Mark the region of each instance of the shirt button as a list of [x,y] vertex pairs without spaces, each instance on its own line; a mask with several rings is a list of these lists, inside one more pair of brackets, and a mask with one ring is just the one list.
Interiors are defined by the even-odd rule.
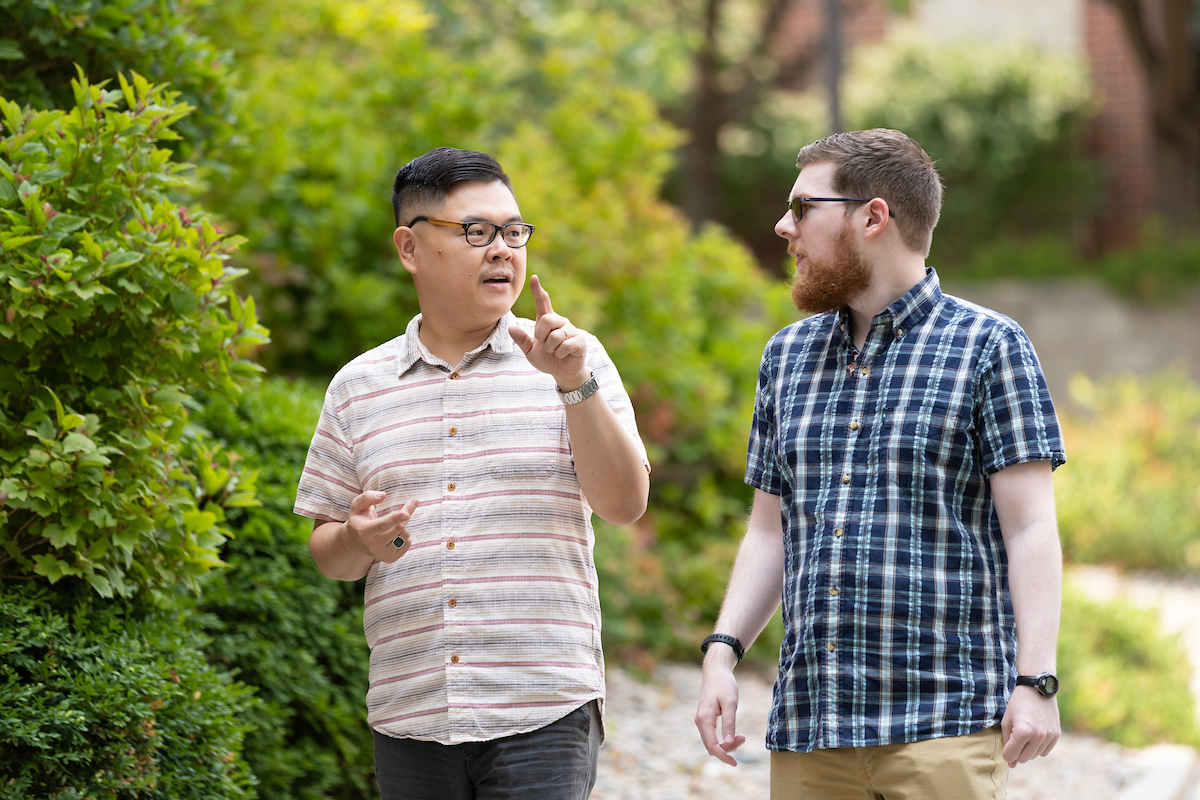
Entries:
[[834,530],[834,536],[839,538],[843,536],[844,531],[840,528]]
[[450,376],[451,380],[458,380],[460,376],[458,372],[452,372]]
[[448,541],[446,545],[447,549],[451,550],[455,548],[455,542],[453,541]]
[[450,491],[454,491],[456,487],[455,483],[452,482],[447,485],[448,490]]
[[839,592],[837,588],[835,587],[830,589],[830,595],[833,596],[837,596]]
[[827,650],[832,653],[836,650],[835,646],[832,642],[827,644]]
[[457,600],[453,598],[451,598],[448,602],[449,607],[454,608],[457,604]]
[[[450,660],[452,661],[450,662],[457,664],[460,660],[458,655],[452,655]],[[832,648],[832,645],[829,646]]]
[[457,434],[457,428],[453,426],[449,428],[448,432],[450,436],[453,436]]
[[866,366],[862,367],[860,371],[863,376],[865,376],[868,374],[869,370]]
[[858,430],[860,426],[859,422],[855,421],[854,421],[850,423],[850,429],[856,431]]
[[849,474],[845,474],[842,478],[842,483],[845,484],[849,484],[851,480],[851,476]]
[[904,330],[902,329],[896,329],[895,334],[895,335],[898,339],[904,335]]

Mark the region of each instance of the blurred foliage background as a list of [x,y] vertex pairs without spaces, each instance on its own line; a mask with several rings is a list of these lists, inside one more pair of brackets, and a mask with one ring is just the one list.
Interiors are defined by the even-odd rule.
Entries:
[[[633,527],[596,526],[605,645],[611,661],[649,671],[659,659],[697,659],[696,642],[714,623],[751,494],[741,481],[756,366],[767,337],[792,319],[783,249],[771,230],[793,178],[796,149],[827,131],[825,98],[796,81],[818,68],[819,50],[779,56],[770,45],[785,5],[780,0],[471,2],[467,0],[0,1],[0,94],[6,101],[0,171],[0,560],[0,603],[7,609],[0,647],[0,750],[9,755],[0,799],[35,790],[107,791],[133,775],[152,797],[193,780],[204,797],[371,797],[370,741],[364,718],[366,651],[361,635],[361,587],[322,579],[307,554],[308,521],[290,514],[295,486],[328,379],[349,358],[400,333],[417,301],[391,247],[390,183],[399,165],[442,144],[493,152],[511,175],[525,216],[540,226],[529,259],[566,314],[602,339],[624,376],[654,466],[650,512]],[[936,46],[898,25],[896,33],[853,51],[844,84],[846,125],[900,127],[937,159],[949,197],[930,260],[948,280],[1092,276],[1135,302],[1168,302],[1194,287],[1200,275],[1198,241],[1152,224],[1138,249],[1088,253],[1081,231],[1103,210],[1102,171],[1086,156],[1082,137],[1097,100],[1082,63],[1026,47],[981,43]],[[1149,381],[1076,381],[1064,420],[1071,463],[1055,475],[1066,558],[1195,577],[1200,565],[1200,389],[1180,373]],[[1180,650],[1144,614],[1067,594],[1061,652],[1066,722],[1134,746],[1159,739],[1198,742]],[[123,669],[128,679],[114,688],[46,672],[45,657],[56,652],[90,676]],[[776,619],[751,651],[750,668],[770,669],[782,633]],[[193,767],[166,752],[154,726],[170,729],[174,748],[199,752]],[[28,705],[29,685],[52,685],[56,702]],[[69,782],[109,753],[121,755],[113,769]],[[138,526],[117,532],[121,503],[137,511]],[[151,495],[170,499],[158,510],[129,504]],[[106,743],[99,750],[77,735],[83,725]],[[144,444],[121,425],[159,432]],[[99,353],[113,369],[78,366]],[[82,153],[93,153],[92,173],[75,167]],[[141,700],[119,714],[121,692]],[[155,252],[134,262],[112,252]],[[257,384],[252,360],[273,376]]]

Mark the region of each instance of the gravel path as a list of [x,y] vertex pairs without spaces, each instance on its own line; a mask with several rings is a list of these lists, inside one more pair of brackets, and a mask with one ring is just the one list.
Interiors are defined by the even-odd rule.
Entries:
[[[663,665],[647,682],[640,682],[624,671],[608,668],[607,740],[601,750],[599,776],[591,800],[740,800],[769,797],[769,756],[763,744],[772,688],[768,681],[748,671],[739,673],[740,705],[738,729],[748,740],[738,752],[739,767],[729,767],[708,756],[700,742],[693,720],[699,692],[700,669],[692,665]],[[1122,791],[1138,774],[1137,752],[1088,737],[1065,735],[1050,756],[1019,767],[1010,773],[1009,800],[1116,800]]]

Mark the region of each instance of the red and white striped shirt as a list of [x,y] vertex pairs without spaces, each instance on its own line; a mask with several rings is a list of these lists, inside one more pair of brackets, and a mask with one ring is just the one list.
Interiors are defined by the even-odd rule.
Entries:
[[[346,521],[354,496],[371,489],[388,493],[377,511],[384,515],[416,497],[420,503],[407,526],[411,549],[394,564],[375,563],[366,575],[364,629],[371,650],[368,724],[386,735],[452,744],[495,739],[542,728],[592,699],[604,700],[604,674],[591,509],[581,491],[574,468],[564,409],[553,378],[533,368],[507,332],[511,323],[532,331],[534,322],[508,314],[487,341],[452,368],[419,344],[419,314],[402,335],[358,357],[342,368],[331,382],[298,488],[294,512],[316,519]],[[631,405],[615,367],[598,341],[589,335],[587,363],[599,381],[600,392],[646,459]]]

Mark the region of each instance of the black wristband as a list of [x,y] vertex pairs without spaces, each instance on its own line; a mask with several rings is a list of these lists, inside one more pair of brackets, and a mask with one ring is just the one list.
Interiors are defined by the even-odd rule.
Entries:
[[729,645],[734,650],[739,663],[744,656],[745,652],[743,645],[736,637],[724,634],[718,634],[714,633],[706,637],[703,641],[700,647],[702,653],[706,654],[707,650],[711,643],[717,642]]

